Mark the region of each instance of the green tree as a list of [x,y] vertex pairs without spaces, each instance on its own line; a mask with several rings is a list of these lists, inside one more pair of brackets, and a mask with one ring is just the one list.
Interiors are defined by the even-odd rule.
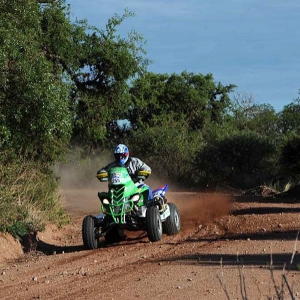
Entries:
[[109,127],[106,127],[110,121],[120,119],[131,103],[128,94],[128,85],[131,80],[146,70],[149,60],[144,57],[146,53],[143,47],[145,42],[142,36],[134,31],[129,32],[128,37],[124,38],[117,34],[117,28],[126,18],[133,17],[134,13],[126,10],[122,16],[115,15],[108,20],[105,30],[101,30],[95,27],[89,26],[86,20],[76,21],[73,25],[65,15],[67,13],[61,8],[63,1],[59,1],[61,5],[52,6],[45,8],[42,13],[42,28],[45,37],[43,47],[47,57],[53,64],[56,70],[62,70],[68,80],[73,83],[72,95],[72,106],[74,117],[74,124],[73,139],[93,145],[101,145],[106,139]]
[[61,155],[68,143],[71,131],[71,115],[69,111],[69,85],[53,73],[53,66],[46,58],[41,48],[42,41],[41,20],[37,1],[23,0],[25,1],[2,1],[0,5],[0,69],[2,73],[0,84],[0,115],[2,142],[2,149],[13,150],[16,154],[37,160],[52,163]]
[[202,144],[203,140],[201,134],[194,132],[190,132],[186,123],[175,121],[171,114],[159,122],[161,124],[152,126],[145,125],[133,132],[128,141],[132,153],[137,154],[147,160],[147,162],[153,168],[153,174],[175,180],[182,184],[186,184],[191,186],[194,175],[193,163],[196,152]]
[[280,166],[280,176],[286,181],[288,178],[294,184],[298,184],[300,172],[299,173],[300,159],[299,153],[300,149],[300,97],[284,107],[283,109],[279,114],[279,128],[282,135],[281,141],[281,145],[279,158]]
[[119,37],[116,33],[116,28],[125,18],[134,15],[126,10],[122,18],[116,15],[109,20],[105,32],[89,26],[85,20],[72,23],[69,17],[69,8],[64,0],[53,1],[17,0],[5,0],[0,2],[0,145],[1,149],[0,204],[0,216],[8,215],[6,219],[1,217],[0,230],[16,231],[22,234],[28,230],[38,230],[42,225],[30,215],[31,210],[36,215],[45,216],[44,221],[52,217],[52,212],[57,212],[57,216],[62,217],[56,207],[58,196],[56,192],[57,180],[50,167],[64,155],[68,147],[71,135],[81,141],[97,145],[104,142],[107,131],[107,122],[116,119],[129,108],[130,98],[127,93],[129,80],[143,72],[148,62],[144,57],[143,38],[135,32],[130,33],[127,39]]
[[275,148],[272,142],[267,138],[252,132],[240,132],[211,142],[197,152],[195,163],[195,170],[198,175],[198,182],[205,186],[222,186],[227,185],[239,188],[248,188],[256,185],[265,183],[270,180],[277,170],[274,167],[274,160]]
[[3,75],[0,81],[0,98],[1,104],[0,117],[1,127],[0,132],[2,144],[9,141],[14,141],[14,147],[23,149],[28,154],[34,152],[37,157],[45,156],[45,160],[51,159],[52,153],[54,160],[68,142],[71,130],[74,140],[85,142],[95,145],[103,144],[110,128],[108,124],[113,120],[120,119],[131,103],[128,94],[128,84],[131,79],[144,72],[149,61],[144,56],[145,52],[143,48],[144,40],[136,31],[129,32],[128,38],[121,38],[117,33],[117,27],[127,18],[135,15],[127,10],[122,17],[116,15],[109,19],[105,31],[89,26],[85,20],[79,21],[73,24],[69,17],[69,9],[64,0],[38,5],[37,1],[26,0],[22,2],[14,1],[2,1],[1,20],[1,40],[0,65]]
[[281,131],[284,135],[289,134],[300,134],[300,97],[293,102],[288,105],[284,106],[283,110],[279,113],[279,117],[280,121],[279,122],[279,126]]
[[152,124],[157,124],[165,116],[172,113],[176,121],[186,121],[190,130],[201,130],[207,122],[222,122],[227,109],[230,103],[230,99],[228,95],[235,86],[233,85],[224,86],[220,83],[216,84],[211,74],[206,75],[183,72],[180,75],[176,74],[171,75],[147,73],[142,77],[134,81],[130,91],[134,104],[134,108],[129,116],[130,121],[134,124],[138,121],[143,123]]
[[267,136],[277,141],[280,137],[279,122],[279,117],[275,110],[271,105],[267,104],[259,104],[255,103],[253,94],[246,93],[236,93],[232,102],[232,104],[229,110],[229,121],[233,122],[237,130],[241,131],[245,130],[249,130],[263,136]]
[[42,19],[40,7],[36,1],[30,0],[18,1],[0,1],[0,140],[0,220],[0,230],[9,232],[17,236],[21,237],[29,232],[42,229],[46,221],[53,218],[60,221],[64,219],[57,201],[57,180],[50,167],[53,163],[62,158],[68,146],[72,130],[73,117],[70,111],[70,85],[65,79],[62,69],[57,69],[45,54],[43,47],[44,36],[41,26]]
[[287,137],[284,140],[280,156],[281,170],[282,174],[286,177],[294,178],[294,180],[298,178],[299,178],[300,172],[300,136],[295,134],[292,134]]

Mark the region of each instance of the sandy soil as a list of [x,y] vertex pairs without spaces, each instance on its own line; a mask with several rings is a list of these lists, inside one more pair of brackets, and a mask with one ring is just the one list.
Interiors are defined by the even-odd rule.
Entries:
[[182,220],[182,231],[176,236],[164,236],[160,242],[150,243],[143,232],[127,232],[127,239],[119,244],[110,246],[103,243],[101,248],[91,251],[84,250],[82,245],[81,230],[82,219],[85,215],[99,213],[100,205],[96,196],[97,190],[65,189],[63,193],[65,207],[72,220],[72,224],[61,229],[49,225],[45,232],[39,233],[36,250],[21,256],[19,244],[7,236],[0,237],[0,298],[5,299],[139,299],[209,299],[300,299],[300,272],[297,266],[300,262],[297,236],[300,225],[300,209],[298,197],[271,197],[226,194],[171,192],[167,194],[168,201],[178,205]]

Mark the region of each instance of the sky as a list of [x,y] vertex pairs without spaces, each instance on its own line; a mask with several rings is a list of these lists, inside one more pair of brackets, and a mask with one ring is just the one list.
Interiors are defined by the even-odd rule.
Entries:
[[147,58],[153,61],[147,70],[156,73],[179,74],[184,71],[205,74],[211,73],[216,83],[220,82],[222,85],[235,84],[237,87],[232,97],[252,98],[256,104],[269,104],[278,112],[299,97],[300,83],[300,0],[163,0],[65,0],[70,6],[72,19],[86,19],[90,25],[104,30],[108,19],[115,14],[122,15],[126,8],[137,16],[126,19],[118,29],[120,35],[125,36],[132,30],[139,32],[147,42],[144,48],[147,52]]

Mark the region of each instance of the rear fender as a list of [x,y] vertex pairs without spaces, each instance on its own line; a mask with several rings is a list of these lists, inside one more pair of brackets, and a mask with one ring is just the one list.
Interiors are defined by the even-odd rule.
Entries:
[[154,198],[158,196],[162,196],[161,197],[165,196],[165,194],[167,191],[169,186],[168,185],[168,184],[165,185],[160,187],[152,191],[154,192],[152,192],[153,198]]

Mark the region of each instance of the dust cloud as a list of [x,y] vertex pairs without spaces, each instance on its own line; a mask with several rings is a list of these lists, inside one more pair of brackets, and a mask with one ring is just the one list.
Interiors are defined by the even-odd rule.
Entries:
[[205,193],[179,192],[174,192],[167,195],[168,202],[172,202],[176,204],[180,213],[182,225],[182,229],[186,229],[188,228],[206,224],[212,221],[217,218],[230,214],[231,208],[232,208],[233,198],[230,194]]
[[[101,208],[100,201],[97,195],[98,191],[107,191],[107,182],[101,182],[95,177],[98,170],[113,160],[111,153],[105,152],[98,156],[88,157],[84,159],[80,159],[74,155],[67,164],[62,164],[55,167],[55,171],[61,182],[60,191],[63,206],[68,213],[75,215],[85,215],[89,214],[93,215],[101,213]],[[166,194],[167,201],[175,203],[180,213],[182,225],[182,228],[193,227],[210,222],[216,218],[229,214],[231,210],[232,200],[231,195],[223,194],[183,191],[179,186],[165,178],[158,176],[154,171],[145,183],[154,189],[169,183],[169,189]]]
[[74,215],[84,215],[89,214],[93,215],[101,213],[101,208],[100,201],[97,195],[98,192],[107,190],[107,183],[100,182],[96,177],[97,171],[108,164],[109,162],[113,160],[111,153],[107,152],[103,152],[98,155],[89,156],[82,158],[82,153],[74,151],[67,160],[67,163],[56,165],[54,169],[55,174],[60,178],[60,192],[62,205],[69,214]]

